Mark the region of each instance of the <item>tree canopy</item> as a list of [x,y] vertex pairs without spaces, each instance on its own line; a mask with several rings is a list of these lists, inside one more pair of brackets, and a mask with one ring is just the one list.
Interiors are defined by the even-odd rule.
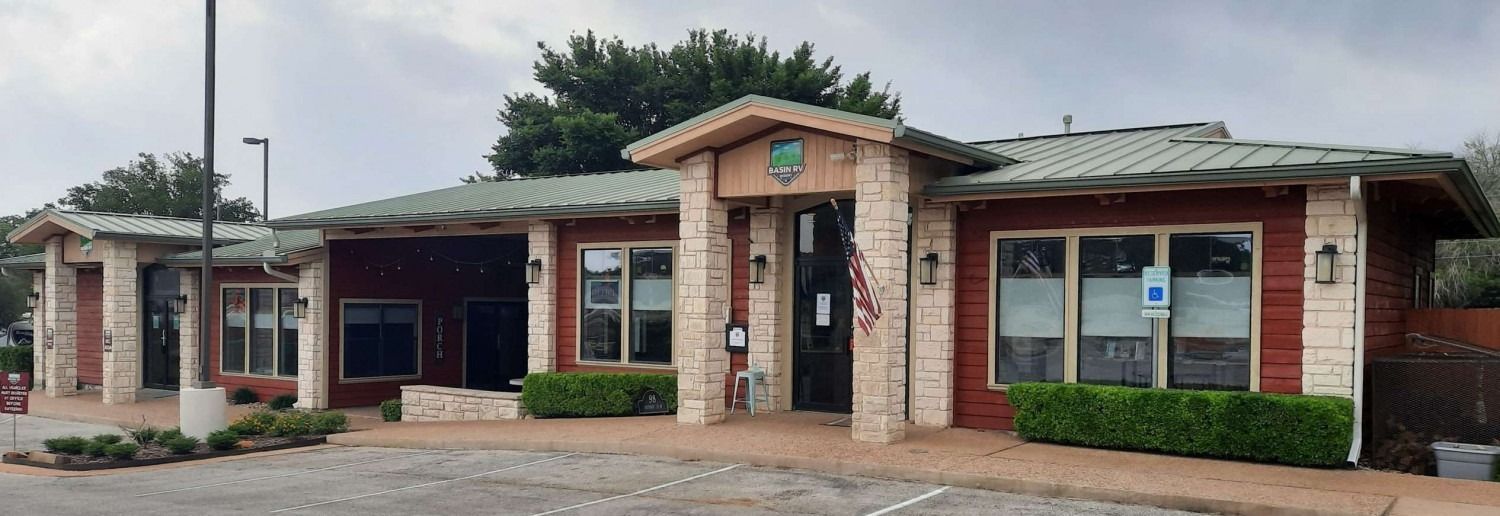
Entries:
[[541,58],[534,62],[534,78],[552,93],[548,96],[526,93],[507,95],[497,118],[507,129],[487,156],[494,174],[475,173],[466,182],[623,169],[635,166],[618,154],[625,145],[749,93],[892,119],[900,114],[900,95],[890,91],[889,84],[877,90],[866,71],[845,82],[841,67],[834,64],[832,57],[815,60],[813,43],[802,42],[788,56],[768,49],[766,38],[695,29],[682,41],[665,50],[653,44],[633,46],[618,38],[600,38],[591,31],[570,37],[564,48],[556,49],[539,42]]
[[[187,153],[167,153],[160,160],[154,154],[142,153],[125,166],[105,171],[102,180],[69,188],[57,205],[78,210],[191,218],[201,218],[202,159]],[[229,183],[227,174],[219,173],[215,175],[215,193],[217,201],[217,220],[241,222],[258,221],[262,215],[248,198],[223,199],[222,191]]]
[[[1435,304],[1440,307],[1463,308],[1487,308],[1500,307],[1500,239],[1464,240],[1438,242],[1434,284]],[[1491,206],[1500,212],[1500,137],[1481,133],[1466,139],[1462,153]]]

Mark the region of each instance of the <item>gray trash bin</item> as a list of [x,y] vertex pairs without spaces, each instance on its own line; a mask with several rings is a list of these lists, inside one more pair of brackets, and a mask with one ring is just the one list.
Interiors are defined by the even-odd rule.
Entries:
[[1431,445],[1436,455],[1439,476],[1445,478],[1493,481],[1497,459],[1500,459],[1500,446],[1494,446],[1445,442],[1438,442]]

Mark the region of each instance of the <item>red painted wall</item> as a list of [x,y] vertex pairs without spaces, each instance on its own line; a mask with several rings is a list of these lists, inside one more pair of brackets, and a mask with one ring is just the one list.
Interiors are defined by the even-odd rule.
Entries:
[[[210,369],[211,380],[230,394],[242,387],[247,387],[255,391],[260,401],[267,402],[276,396],[284,394],[296,395],[296,378],[284,379],[221,373],[223,295],[222,286],[226,284],[254,284],[283,285],[289,282],[267,275],[261,268],[239,267],[216,268],[213,275],[214,290],[212,295],[206,297],[214,316],[210,324],[210,337],[213,344],[209,351]],[[283,267],[276,270],[284,273],[296,275],[297,271],[295,267]]]
[[[466,298],[502,298],[525,299],[524,263],[526,256],[525,234],[503,237],[453,237],[335,240],[329,242],[328,361],[330,407],[364,406],[399,397],[401,385],[461,386],[463,378],[463,320],[452,317],[455,307],[461,308]],[[342,381],[341,332],[341,299],[421,299],[421,343],[420,378],[394,381]],[[444,317],[444,359],[436,358],[436,321],[438,314]],[[481,267],[472,264],[503,257],[510,263],[496,262]]]
[[102,385],[102,360],[103,356],[102,337],[102,269],[76,269],[76,313],[77,317],[76,338],[78,366],[77,373],[78,382],[83,384]]
[[1300,393],[1301,359],[1303,249],[1305,237],[1305,193],[1297,187],[1290,194],[1268,199],[1260,188],[1128,194],[1124,203],[1102,207],[1094,196],[1000,200],[991,200],[982,208],[959,213],[957,272],[955,420],[956,426],[1010,430],[1014,413],[1003,393],[987,389],[990,231],[1245,222],[1263,222],[1261,383],[1262,391]]
[[577,360],[577,323],[578,315],[577,296],[579,280],[578,245],[584,243],[678,240],[678,219],[676,215],[657,215],[651,223],[647,217],[633,217],[634,224],[618,218],[575,219],[554,221],[558,227],[558,290],[556,354],[558,371],[566,372],[587,371],[668,372],[661,368],[649,368],[579,364]]
[[1435,239],[1427,223],[1410,216],[1411,210],[1403,210],[1388,198],[1382,199],[1378,197],[1367,206],[1369,232],[1366,292],[1365,329],[1366,359],[1404,351],[1407,328],[1407,311],[1412,309],[1416,267],[1424,268],[1430,278],[1433,270],[1435,247]]
[[[750,239],[749,208],[731,211],[731,218],[729,222],[728,231],[731,242],[731,319],[738,324],[748,324],[749,245]],[[748,368],[748,353],[730,353],[730,370],[726,377],[726,406],[733,403],[733,396],[736,379],[735,374]]]

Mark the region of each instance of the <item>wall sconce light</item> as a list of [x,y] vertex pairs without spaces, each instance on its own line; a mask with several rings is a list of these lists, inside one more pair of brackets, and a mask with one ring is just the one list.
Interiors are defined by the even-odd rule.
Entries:
[[35,309],[39,305],[40,299],[40,293],[34,292],[29,294],[26,298],[26,307],[29,309]]
[[300,297],[294,303],[294,311],[293,316],[298,319],[302,319],[306,317],[307,309],[309,305],[309,299],[306,297]]
[[532,259],[526,263],[526,283],[530,285],[538,284],[540,281],[542,262],[540,259]]
[[184,314],[186,307],[187,299],[187,295],[180,295],[170,300],[171,305],[170,307],[173,314]]
[[936,285],[936,271],[938,260],[938,254],[934,252],[929,252],[919,259],[918,278],[919,283],[923,285]]
[[766,255],[755,255],[749,258],[749,283],[754,284],[760,284],[764,283],[764,272],[766,267],[767,259]]
[[1334,268],[1336,257],[1340,254],[1336,245],[1330,243],[1325,245],[1319,250],[1315,251],[1315,282],[1321,284],[1330,284],[1335,283],[1334,272]]

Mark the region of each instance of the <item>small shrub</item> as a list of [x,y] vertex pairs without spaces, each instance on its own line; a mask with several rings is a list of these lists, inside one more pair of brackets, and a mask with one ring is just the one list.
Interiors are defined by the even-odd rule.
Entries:
[[675,375],[666,374],[618,373],[533,373],[526,375],[522,392],[522,401],[529,412],[539,417],[577,417],[626,416],[634,414],[634,398],[645,389],[653,389],[666,400],[669,411],[676,411],[677,382]]
[[165,446],[167,441],[174,440],[185,436],[178,427],[174,427],[158,432],[155,442]]
[[293,411],[275,414],[275,419],[267,433],[269,435],[279,437],[294,437],[312,434],[314,430],[314,415],[304,412]]
[[269,409],[276,411],[281,411],[293,408],[298,399],[295,395],[287,394],[283,394],[275,397],[270,400],[267,405]]
[[119,460],[125,460],[133,458],[140,448],[138,444],[127,442],[120,442],[122,443],[112,444],[105,447],[105,453],[112,458]]
[[174,454],[186,454],[190,453],[196,448],[200,441],[197,438],[189,436],[179,435],[170,439],[164,440],[161,444]]
[[103,457],[106,453],[107,444],[92,440],[89,440],[84,446],[82,450],[82,454],[94,457]]
[[100,434],[93,437],[93,441],[107,445],[115,444],[121,442],[123,438],[120,434]]
[[43,441],[44,448],[49,452],[53,453],[70,454],[81,454],[90,441],[82,437],[72,436],[63,437],[48,439]]
[[402,409],[403,405],[401,399],[391,399],[380,402],[380,409],[383,420],[387,422],[396,422],[401,420]]
[[126,429],[127,434],[137,445],[144,445],[155,441],[161,431],[153,426],[148,425],[144,425],[139,427],[131,429]]
[[265,411],[257,411],[245,415],[230,424],[227,428],[233,431],[240,435],[265,435],[270,431],[271,427],[276,420],[276,414]]
[[220,451],[232,449],[239,441],[239,435],[231,430],[226,429],[210,433],[207,437],[206,442],[211,449]]
[[29,345],[25,346],[14,346],[0,347],[0,371],[11,372],[32,372],[33,368],[33,348]]
[[346,415],[341,412],[322,412],[313,415],[313,419],[311,429],[313,434],[324,435],[342,433],[348,431],[348,420]]
[[251,404],[259,401],[259,397],[253,390],[248,387],[241,387],[234,390],[231,397],[233,403],[237,405]]

